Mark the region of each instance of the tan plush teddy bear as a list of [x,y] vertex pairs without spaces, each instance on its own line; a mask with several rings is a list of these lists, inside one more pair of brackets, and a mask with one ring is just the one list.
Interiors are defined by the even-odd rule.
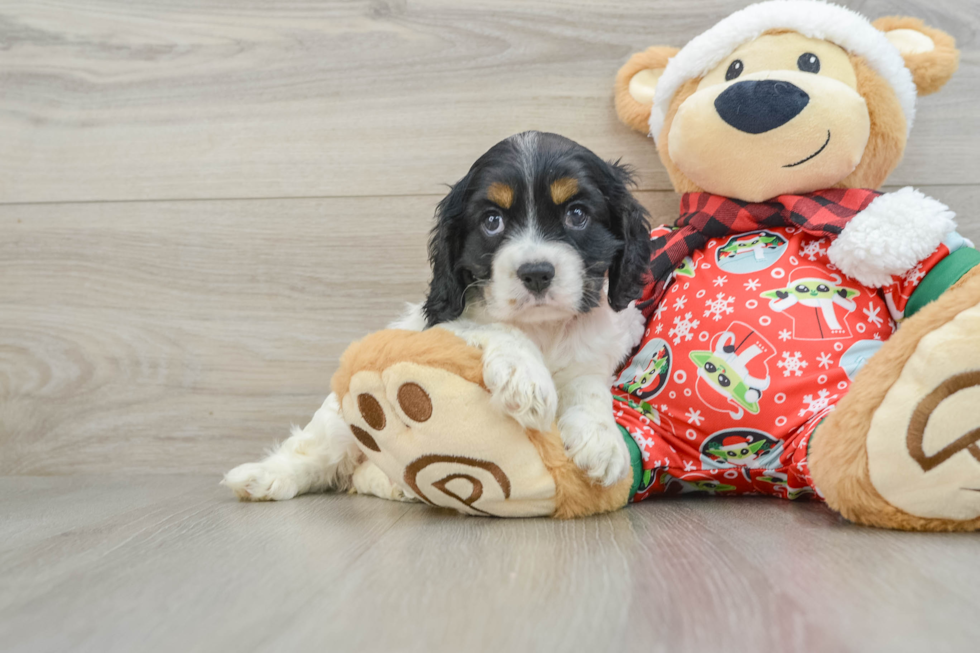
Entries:
[[633,56],[615,78],[616,107],[622,121],[655,139],[662,160],[683,200],[676,226],[653,230],[652,279],[640,304],[647,319],[646,335],[612,383],[610,405],[631,451],[632,476],[608,488],[596,485],[566,457],[558,430],[527,430],[496,410],[484,382],[481,352],[447,330],[381,331],[349,347],[332,382],[341,410],[363,453],[406,496],[473,515],[575,517],[618,508],[651,495],[690,491],[724,495],[763,493],[788,499],[817,498],[852,521],[875,526],[916,530],[974,530],[980,527],[980,318],[980,255],[953,231],[952,215],[944,205],[910,188],[884,195],[875,190],[899,162],[914,118],[916,95],[937,91],[955,71],[958,58],[952,37],[908,17],[870,21],[849,10],[814,0],[762,2],[731,15],[681,49],[656,47]]

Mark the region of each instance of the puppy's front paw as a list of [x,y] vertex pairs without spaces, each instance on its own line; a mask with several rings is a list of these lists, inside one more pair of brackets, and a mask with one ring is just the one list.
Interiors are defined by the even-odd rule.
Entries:
[[486,352],[484,356],[484,382],[491,393],[494,404],[524,427],[546,432],[551,429],[557,412],[558,396],[552,377],[542,363],[502,352],[494,353]]
[[575,464],[586,472],[590,478],[604,486],[611,486],[626,477],[631,469],[629,451],[617,426],[576,411],[576,414],[564,414],[560,423],[561,436],[568,455]]
[[298,489],[294,479],[288,474],[265,462],[243,464],[226,473],[221,483],[230,488],[242,501],[281,501],[290,499],[297,495]]

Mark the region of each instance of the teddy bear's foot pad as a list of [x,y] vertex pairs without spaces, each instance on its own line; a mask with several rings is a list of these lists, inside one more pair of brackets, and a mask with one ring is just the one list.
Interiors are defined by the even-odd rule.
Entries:
[[368,459],[408,493],[432,505],[454,509],[472,515],[513,516],[541,516],[554,514],[556,489],[553,479],[522,427],[515,421],[502,418],[486,389],[445,369],[408,362],[398,362],[380,371],[363,369],[354,373],[342,403],[344,417]]
[[877,492],[887,501],[904,512],[918,517],[957,520],[972,520],[980,517],[980,309],[980,304],[961,313],[954,319],[922,338],[895,384],[891,387],[873,418],[867,440],[869,477]]

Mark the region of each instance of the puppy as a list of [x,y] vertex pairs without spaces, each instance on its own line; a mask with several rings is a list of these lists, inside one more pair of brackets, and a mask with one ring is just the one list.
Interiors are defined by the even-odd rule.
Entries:
[[[641,339],[646,323],[631,302],[640,296],[649,269],[650,249],[648,214],[630,193],[631,173],[622,165],[606,162],[581,145],[559,135],[529,131],[501,141],[478,159],[438,206],[429,248],[433,276],[425,303],[410,308],[392,327],[419,330],[439,324],[483,350],[484,381],[497,407],[526,427],[548,431],[556,416],[568,456],[597,482],[611,486],[630,471],[629,453],[613,417],[610,388],[614,371]],[[331,394],[304,430],[294,429],[292,436],[262,462],[241,465],[227,473],[223,481],[243,500],[283,500],[304,492],[352,487],[358,492],[396,499],[408,498],[378,468],[361,457],[353,436],[340,415],[339,399]]]

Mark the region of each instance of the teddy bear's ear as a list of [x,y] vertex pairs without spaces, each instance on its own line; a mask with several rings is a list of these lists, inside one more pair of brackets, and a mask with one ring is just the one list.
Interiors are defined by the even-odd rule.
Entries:
[[883,32],[888,40],[897,47],[904,59],[907,68],[911,71],[919,96],[927,95],[938,91],[951,77],[958,67],[959,53],[955,46],[955,39],[945,32],[927,26],[919,19],[908,17],[894,16],[877,19],[872,25]]
[[651,112],[655,87],[668,62],[679,50],[669,46],[654,46],[642,52],[633,54],[617,73],[615,84],[615,104],[618,117],[622,122],[635,130],[645,134],[649,132],[649,117]]

